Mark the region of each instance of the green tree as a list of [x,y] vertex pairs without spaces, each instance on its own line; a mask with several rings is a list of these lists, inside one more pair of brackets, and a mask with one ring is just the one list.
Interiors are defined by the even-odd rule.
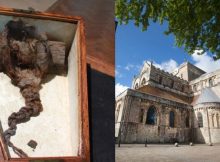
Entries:
[[212,53],[214,59],[220,59],[220,0],[115,0],[115,13],[120,25],[122,23],[128,24],[129,20],[133,20],[136,26],[141,25],[143,30],[146,30],[149,25],[149,21],[158,22],[161,24],[165,21],[169,22],[168,23],[168,28],[165,32],[166,35],[173,33],[175,37],[175,44],[179,47],[184,47],[185,51],[191,54],[196,50],[199,49],[203,52],[199,53],[202,54],[208,51]]

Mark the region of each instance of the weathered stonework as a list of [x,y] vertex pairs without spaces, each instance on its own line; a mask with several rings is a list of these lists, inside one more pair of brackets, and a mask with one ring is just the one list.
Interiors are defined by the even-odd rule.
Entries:
[[[218,86],[220,81],[220,71],[216,71],[211,73],[206,73],[202,70],[187,62],[183,64],[171,74],[157,68],[151,63],[145,62],[143,67],[139,75],[134,77],[132,84],[132,89],[128,89],[116,97],[116,109],[115,113],[116,121],[116,134],[117,140],[123,143],[150,143],[172,143],[176,142],[187,143],[191,142],[206,143],[220,143],[220,99],[217,97],[220,92],[220,86]],[[214,100],[212,96],[207,97],[205,95],[216,95]],[[207,88],[207,87],[211,89],[207,92],[202,90]],[[196,84],[201,85],[197,87],[192,87]],[[202,99],[207,98],[207,101]]]
[[[189,141],[189,136],[191,124],[187,128],[185,124],[186,113],[191,114],[192,107],[188,105],[180,103],[150,95],[139,92],[129,89],[128,89],[122,98],[126,98],[127,102],[124,104],[124,108],[123,112],[124,118],[123,122],[119,124],[121,124],[121,132],[126,132],[121,134],[121,140],[126,143],[144,143],[147,138],[147,142],[154,142],[161,143],[172,142],[176,140],[182,142]],[[146,124],[147,115],[148,108],[153,105],[155,105],[157,117],[156,121],[156,125],[152,125]],[[169,126],[169,122],[168,118],[170,110],[174,111],[176,117],[175,124],[174,122],[175,127],[173,128]],[[143,111],[143,118],[140,122],[140,112],[141,108]],[[187,137],[183,136],[187,133]]]

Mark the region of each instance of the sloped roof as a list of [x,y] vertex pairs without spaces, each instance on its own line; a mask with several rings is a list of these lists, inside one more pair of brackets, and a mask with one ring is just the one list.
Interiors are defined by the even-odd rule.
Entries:
[[177,69],[179,69],[185,66],[190,66],[190,68],[193,68],[198,70],[202,72],[202,73],[206,73],[206,71],[205,71],[191,63],[187,61],[184,62],[180,65],[179,66]]
[[206,88],[202,90],[201,94],[195,104],[205,103],[216,102],[220,102],[220,98],[218,96],[213,90],[214,89],[208,88]]

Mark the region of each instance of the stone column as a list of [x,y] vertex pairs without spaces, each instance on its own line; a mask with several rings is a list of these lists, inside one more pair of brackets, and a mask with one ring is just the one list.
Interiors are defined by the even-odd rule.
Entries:
[[209,116],[208,107],[206,107],[207,117],[207,122],[208,128],[209,140],[209,144],[213,143],[212,142],[211,139],[210,126],[210,121]]

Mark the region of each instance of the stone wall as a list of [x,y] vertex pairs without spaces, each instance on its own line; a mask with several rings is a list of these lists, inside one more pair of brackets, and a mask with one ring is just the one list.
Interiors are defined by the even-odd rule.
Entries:
[[195,79],[199,77],[206,72],[202,70],[192,64],[188,62],[185,62],[179,66],[178,69],[176,69],[173,73],[174,75],[179,77],[187,81],[190,81]]
[[138,89],[144,86],[149,85],[163,89],[167,91],[171,91],[175,93],[187,96],[187,95],[190,91],[189,86],[187,81],[170,73],[164,71],[158,68],[157,68],[151,64],[145,63],[139,75],[134,77],[132,84],[132,89]]
[[[211,88],[218,97],[220,93],[219,85],[220,83],[220,69],[210,73],[206,73],[202,70],[187,62],[183,64],[172,74],[157,68],[150,63],[145,63],[139,75],[134,77],[132,85],[132,89],[129,89],[117,98],[126,98],[123,102],[123,111],[121,117],[122,122],[118,121],[117,126],[119,138],[125,143],[143,143],[147,140],[150,143],[170,143],[175,141],[184,142],[209,143],[220,143],[220,106],[219,102],[215,103],[210,102],[196,105],[197,101],[202,89],[207,88]],[[155,124],[146,123],[148,110],[152,106],[154,106],[156,110],[156,115]],[[175,119],[174,122],[174,127],[170,125],[170,111],[174,112]],[[198,111],[202,117],[202,127],[201,124],[201,120],[198,116]],[[186,117],[189,121],[188,126],[186,126]]]
[[179,65],[181,66],[177,69],[175,69],[177,70],[172,73],[176,75],[175,76],[179,77],[185,80],[188,80],[189,79],[188,72],[188,68],[186,64],[181,64],[183,65]]
[[[205,104],[200,104],[195,106],[194,109],[194,126],[195,142],[202,143],[220,143],[220,104],[216,103],[203,103]],[[198,114],[201,113],[203,121],[203,126],[201,127],[199,127],[199,123]]]
[[115,137],[118,137],[119,133],[119,129],[121,124],[122,118],[124,112],[124,108],[125,98],[127,97],[124,97],[120,98],[120,99],[116,101],[116,105],[115,116]]
[[212,87],[219,85],[220,81],[220,70],[215,71],[210,73],[205,74],[198,78],[189,82],[190,88],[193,91],[194,95],[198,95],[202,89]]
[[187,64],[188,68],[188,81],[194,80],[195,79],[199,77],[203,74],[205,74],[205,71],[204,71],[193,65],[189,63]]
[[[175,141],[184,142],[189,142],[191,137],[192,118],[191,117],[192,113],[191,109],[188,105],[180,104],[160,98],[131,90],[128,90],[126,97],[127,101],[124,105],[124,111],[123,122],[120,127],[121,131],[120,138],[122,143],[144,143],[147,138],[148,143],[171,143]],[[154,106],[156,110],[156,121],[155,125],[146,124],[147,116],[148,109],[152,106]],[[169,121],[169,115],[172,110],[174,113],[174,127],[171,127]],[[189,126],[186,126],[186,118],[188,114]]]
[[164,87],[168,87],[177,91],[183,92],[184,93],[188,93],[188,82],[184,80],[179,77],[177,77],[169,73],[159,69],[153,66],[152,65],[150,76],[150,81],[152,81],[163,86]]

